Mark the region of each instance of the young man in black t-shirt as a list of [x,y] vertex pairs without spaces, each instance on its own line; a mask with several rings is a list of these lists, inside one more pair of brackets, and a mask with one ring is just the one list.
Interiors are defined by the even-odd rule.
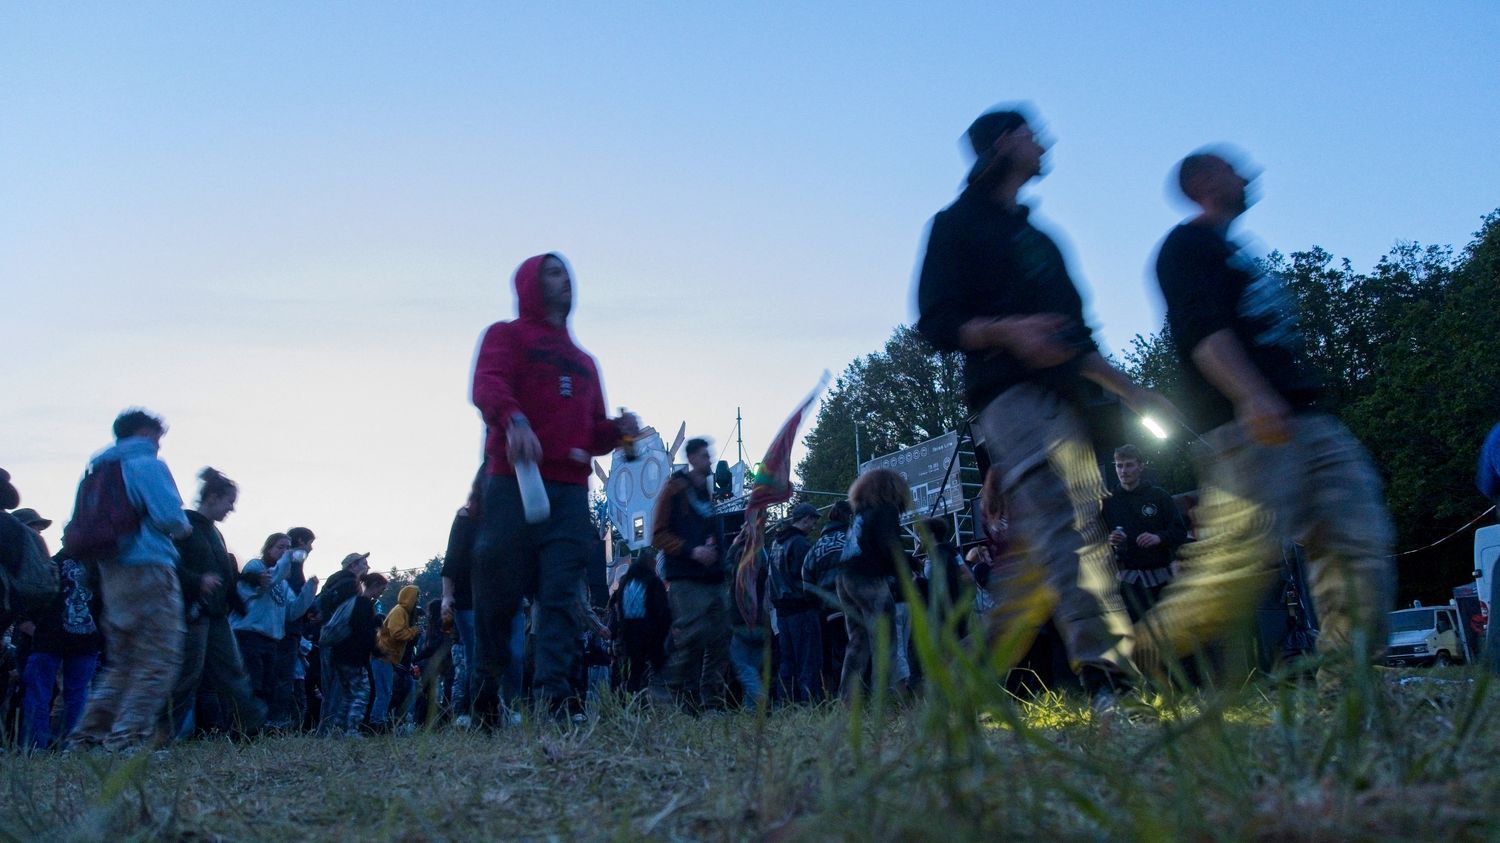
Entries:
[[1190,402],[1186,409],[1206,443],[1198,539],[1181,552],[1182,575],[1166,590],[1161,603],[1137,626],[1138,640],[1176,656],[1189,652],[1248,618],[1275,573],[1283,541],[1290,538],[1306,546],[1312,590],[1321,624],[1319,650],[1373,659],[1384,649],[1386,617],[1393,599],[1392,526],[1384,506],[1379,479],[1365,450],[1324,406],[1320,379],[1304,356],[1294,305],[1275,276],[1261,271],[1227,236],[1228,226],[1248,208],[1248,180],[1220,154],[1200,151],[1179,164],[1179,187],[1203,212],[1172,231],[1161,245],[1156,270],[1185,372]]
[[1055,241],[1030,223],[1028,207],[1017,200],[1020,189],[1043,172],[1044,146],[1021,111],[1000,109],[980,116],[967,133],[977,158],[963,193],[932,221],[918,288],[919,332],[940,351],[963,351],[966,399],[977,418],[974,428],[996,470],[1010,513],[1010,533],[1029,551],[1022,563],[996,575],[998,592],[1008,606],[1027,602],[1009,583],[1029,580],[1012,574],[1039,570],[1058,597],[1054,619],[1087,687],[1096,694],[1121,685],[1131,671],[1131,626],[1117,591],[1113,566],[1098,515],[1104,488],[1081,406],[1091,383],[1117,395],[1137,410],[1161,403],[1102,358],[1083,317],[1082,300]]
[[1138,447],[1126,443],[1114,451],[1114,463],[1118,484],[1103,502],[1103,517],[1106,526],[1110,528],[1109,543],[1114,551],[1121,596],[1134,623],[1156,602],[1174,575],[1171,566],[1176,550],[1186,541],[1186,528],[1171,495],[1162,487],[1142,481],[1145,465]]

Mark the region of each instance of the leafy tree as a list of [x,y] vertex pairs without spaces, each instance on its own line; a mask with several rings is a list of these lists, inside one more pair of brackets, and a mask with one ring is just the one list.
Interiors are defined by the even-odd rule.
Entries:
[[832,492],[845,491],[856,476],[855,428],[858,424],[859,457],[866,460],[959,429],[967,416],[962,391],[961,354],[935,352],[913,327],[898,325],[882,350],[851,362],[825,395],[813,428],[803,440],[809,451],[796,468],[805,489]]
[[407,585],[416,585],[419,590],[418,607],[424,610],[430,601],[440,599],[442,595],[441,570],[444,561],[442,555],[430,558],[423,568],[414,571],[410,569],[405,570],[393,569],[388,574],[390,582],[387,588],[381,595],[382,606],[388,611],[394,606],[401,588]]

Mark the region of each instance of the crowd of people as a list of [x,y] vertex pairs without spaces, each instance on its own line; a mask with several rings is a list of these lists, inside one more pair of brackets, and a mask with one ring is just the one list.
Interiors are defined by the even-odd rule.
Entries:
[[[269,535],[257,556],[239,565],[215,526],[233,511],[239,489],[215,469],[203,469],[196,508],[187,511],[157,450],[166,425],[146,411],[126,411],[114,422],[115,443],[92,460],[49,574],[54,585],[30,605],[9,588],[1,622],[24,652],[23,744],[135,750],[192,734],[303,730],[338,736],[401,728],[441,715],[460,727],[503,728],[524,708],[564,722],[577,717],[606,665],[615,690],[696,712],[773,702],[794,705],[859,694],[883,677],[897,694],[913,690],[912,602],[986,640],[1025,623],[1052,628],[1065,673],[1105,708],[1154,670],[1196,650],[1245,621],[1273,573],[1284,540],[1304,545],[1324,653],[1366,660],[1378,656],[1394,589],[1390,523],[1370,457],[1326,408],[1289,300],[1276,279],[1242,256],[1228,232],[1247,207],[1249,179],[1224,152],[1198,151],[1177,166],[1178,187],[1201,211],[1166,235],[1156,267],[1189,398],[1181,409],[1134,383],[1100,354],[1060,249],[1030,221],[1019,191],[1042,174],[1046,148],[1023,108],[982,114],[966,132],[976,157],[963,191],[933,219],[918,284],[919,331],[936,349],[963,353],[965,393],[985,477],[985,523],[963,554],[951,521],[933,520],[912,532],[910,490],[897,472],[869,470],[824,511],[800,501],[764,534],[754,517],[731,539],[710,490],[711,443],[696,438],[656,499],[649,550],[639,553],[609,592],[586,575],[598,542],[586,492],[592,457],[631,447],[641,428],[633,414],[607,415],[597,363],[572,340],[573,273],[557,253],[531,257],[514,274],[518,317],[487,328],[473,363],[471,398],[487,430],[482,466],[451,528],[440,600],[424,609],[410,586],[386,606],[387,579],[369,570],[368,553],[350,553],[322,587],[302,572],[316,536],[300,527]],[[1118,488],[1105,491],[1092,413],[1107,392],[1132,412],[1154,415],[1194,438],[1201,469],[1193,542],[1172,498],[1143,481],[1141,452],[1126,444],[1113,452]],[[26,509],[0,517],[0,569],[35,572],[45,518]],[[1045,595],[1046,618],[1036,620],[1028,594]]]

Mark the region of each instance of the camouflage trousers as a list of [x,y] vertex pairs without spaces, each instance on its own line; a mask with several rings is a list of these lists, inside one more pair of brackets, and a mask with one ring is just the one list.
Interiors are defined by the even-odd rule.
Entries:
[[992,632],[1020,641],[1015,657],[1025,654],[1026,644],[1050,615],[1063,637],[1072,667],[1083,671],[1085,682],[1092,685],[1134,672],[1132,629],[1118,590],[1115,567],[1100,515],[1104,489],[1097,459],[1086,426],[1071,404],[1050,390],[1028,382],[1007,390],[981,410],[975,424],[976,434],[991,459],[991,471],[997,471],[1007,510],[1011,555],[996,562],[989,589],[999,605],[989,618]]
[[1179,551],[1180,575],[1166,589],[1159,604],[1137,624],[1137,638],[1165,656],[1183,656],[1246,621],[1276,575],[1284,541],[1296,541],[1307,550],[1309,584],[1320,625],[1319,652],[1376,659],[1385,649],[1388,614],[1394,598],[1393,527],[1382,499],[1381,483],[1364,448],[1336,418],[1325,414],[1305,414],[1292,417],[1293,440],[1279,447],[1250,442],[1236,422],[1218,427],[1204,436],[1197,455],[1202,489],[1197,514],[1197,539]]
[[146,744],[155,737],[159,717],[169,701],[182,664],[185,627],[181,588],[173,565],[123,565],[107,560],[99,565],[101,596],[105,607],[100,623],[105,642],[105,662],[71,740],[80,744],[124,748]]

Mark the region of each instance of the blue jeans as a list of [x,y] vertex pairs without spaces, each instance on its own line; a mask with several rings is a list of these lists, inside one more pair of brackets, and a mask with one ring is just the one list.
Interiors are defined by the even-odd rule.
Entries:
[[63,669],[64,685],[64,719],[61,734],[69,734],[80,720],[87,700],[89,686],[98,663],[99,654],[73,655],[33,652],[27,661],[24,673],[25,695],[24,699],[25,735],[27,745],[38,749],[48,747],[52,740],[50,716],[56,679],[59,668]]
[[809,608],[784,613],[777,612],[783,642],[779,672],[779,678],[787,702],[802,702],[817,701],[823,698],[821,620],[819,609]]
[[749,640],[739,635],[732,635],[730,645],[730,660],[735,677],[743,689],[743,706],[754,709],[764,694],[764,688],[761,681],[763,662],[768,645],[764,640],[758,642]]
[[331,731],[343,732],[341,721],[345,710],[344,690],[337,673],[337,667],[332,654],[332,647],[320,647],[320,682],[322,697],[320,704],[319,731],[326,734]]
[[369,715],[369,722],[372,727],[383,727],[387,722],[393,687],[394,673],[393,665],[381,658],[372,658],[370,662],[374,696]]

